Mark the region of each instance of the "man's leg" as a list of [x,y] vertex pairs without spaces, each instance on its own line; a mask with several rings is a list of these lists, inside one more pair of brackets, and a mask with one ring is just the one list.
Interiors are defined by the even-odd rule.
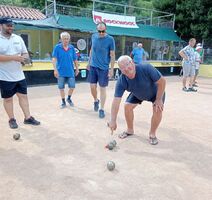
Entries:
[[75,87],[75,78],[68,78],[68,88],[69,86],[67,101],[68,102],[70,106],[74,106],[74,104],[71,98]]
[[100,97],[101,109],[104,110],[104,107],[106,99],[106,87],[100,87]]
[[10,128],[14,129],[18,128],[18,123],[17,125],[16,121],[14,117],[13,104],[13,97],[9,97],[11,98],[4,98],[3,103],[5,110],[9,118],[9,124]]
[[69,88],[68,92],[68,96],[70,96],[71,97],[73,93],[74,89],[75,88]]
[[26,94],[16,93],[18,97],[19,103],[20,106],[24,114],[25,118],[25,119],[29,119],[31,117],[29,109],[29,105],[28,98]]
[[195,67],[193,66],[191,66],[191,67],[190,71],[191,69],[190,74],[189,87],[188,91],[195,92],[197,92],[197,90],[193,88],[194,81],[195,71]]
[[65,93],[64,89],[60,89],[60,93],[61,99],[65,99]]
[[71,98],[72,94],[73,94],[74,88],[69,88],[68,93],[67,102],[68,102],[70,106],[74,106],[74,104]]
[[11,98],[4,98],[3,100],[3,104],[6,112],[9,118],[10,119],[14,118],[13,103],[13,97],[9,97]]
[[18,97],[19,103],[20,106],[23,112],[25,117],[24,122],[24,124],[28,124],[38,126],[36,125],[40,125],[40,122],[35,119],[35,118],[30,115],[29,104],[29,103],[28,99],[27,94],[16,93]]
[[183,63],[183,77],[182,81],[183,87],[183,91],[187,91],[187,86],[186,88],[187,84],[186,86],[187,82],[187,77],[189,76],[190,70],[190,65],[186,63]]
[[195,74],[193,82],[193,87],[197,87],[199,86],[195,83],[197,83],[196,80],[199,73],[199,69],[195,69]]
[[186,88],[187,77],[183,77],[182,84],[183,82],[183,88]]
[[65,93],[64,89],[58,89],[60,90],[60,94],[62,103],[61,104],[61,108],[65,108],[66,106],[65,97]]
[[90,86],[91,93],[93,98],[95,102],[98,100],[97,97],[97,84],[95,84],[91,83]]
[[154,105],[153,106],[153,114],[151,120],[151,126],[149,134],[150,137],[155,138],[156,136],[156,131],[161,121],[162,117],[162,111],[158,110],[157,111],[156,113],[156,109]]
[[125,105],[124,109],[125,113],[125,118],[127,125],[127,130],[126,132],[130,134],[134,134],[134,128],[133,124],[134,118],[134,114],[133,110],[137,105],[138,104],[133,104],[126,102]]
[[57,82],[58,80],[58,88],[60,92],[61,100],[62,102],[60,107],[63,108],[67,107],[66,106],[65,97],[65,93],[64,88],[65,90],[65,77],[58,77]]
[[194,76],[191,76],[189,80],[189,86],[190,88],[193,87],[194,80]]
[[101,109],[99,111],[99,118],[104,118],[105,116],[104,107],[106,100],[106,87],[108,86],[109,80],[109,70],[104,70],[98,69],[98,80],[100,88],[100,95]]

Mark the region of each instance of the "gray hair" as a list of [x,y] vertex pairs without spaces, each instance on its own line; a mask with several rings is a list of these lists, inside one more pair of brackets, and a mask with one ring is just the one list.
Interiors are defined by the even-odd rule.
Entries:
[[70,40],[70,34],[67,32],[62,32],[60,35],[60,37],[61,39],[66,36],[67,38],[68,36]]
[[119,57],[117,61],[117,63],[118,65],[124,62],[129,61],[127,62],[132,62],[132,58],[130,56],[126,55],[123,55]]
[[142,43],[138,43],[138,47],[143,47],[143,44]]

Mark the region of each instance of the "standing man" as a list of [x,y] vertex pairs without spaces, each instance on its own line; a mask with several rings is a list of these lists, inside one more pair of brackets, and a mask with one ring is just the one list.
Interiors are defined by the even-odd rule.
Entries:
[[[77,76],[79,72],[78,67],[77,55],[73,46],[69,44],[70,40],[70,34],[67,32],[63,32],[60,34],[61,42],[62,43],[58,43],[55,47],[53,51],[52,58],[53,56],[52,60],[54,68],[54,75],[57,79],[58,83],[58,87],[60,91],[61,99],[62,99],[61,108],[65,108],[66,107],[65,94],[65,90],[64,92],[65,87],[65,83],[67,82],[69,88],[67,100],[70,106],[74,106],[73,102],[71,98],[73,92],[75,87],[75,76]],[[73,61],[76,69],[75,73],[74,70]]]
[[122,97],[125,91],[131,92],[130,93],[126,100],[125,107],[125,117],[127,125],[127,129],[119,135],[119,138],[123,139],[134,134],[134,127],[133,123],[134,119],[134,113],[133,111],[136,106],[144,101],[152,102],[153,109],[153,113],[151,121],[151,127],[149,133],[149,140],[150,144],[155,145],[159,143],[156,136],[156,131],[161,121],[165,97],[165,88],[166,82],[158,70],[151,65],[150,64],[136,65],[129,56],[123,55],[118,60],[118,66],[122,73],[117,82],[116,85],[114,97],[111,110],[111,117],[110,121],[108,125],[111,130],[112,131],[116,130],[117,126],[117,116]]
[[[89,71],[89,78],[91,93],[93,97],[94,101],[94,111],[99,111],[99,118],[104,118],[105,116],[104,107],[106,99],[106,87],[108,86],[109,78],[113,77],[113,72],[115,61],[115,45],[114,38],[106,33],[106,24],[103,22],[101,22],[97,24],[97,29],[98,33],[94,33],[92,36],[91,41],[91,46],[89,63],[88,67]],[[97,97],[97,82],[99,83],[100,89],[100,110],[99,107],[99,100]],[[109,63],[111,68],[109,70]]]
[[[195,74],[195,54],[194,47],[196,43],[196,39],[195,38],[191,38],[189,41],[189,45],[188,45],[181,50],[180,49],[179,54],[183,59],[182,63],[183,71],[183,86],[182,90],[186,92],[197,92],[197,90],[193,88],[193,82]],[[187,90],[186,82],[187,84],[187,79],[189,76],[190,81],[189,82],[189,86]]]
[[9,118],[9,124],[10,128],[15,129],[19,127],[14,116],[13,105],[13,96],[16,94],[18,98],[20,106],[24,114],[25,119],[24,120],[24,124],[38,125],[41,123],[36,120],[31,116],[29,108],[29,104],[27,94],[27,85],[24,74],[22,68],[22,63],[29,62],[29,56],[24,42],[21,37],[13,33],[14,28],[12,20],[9,18],[1,18],[0,21],[1,30],[0,35],[0,80],[1,96],[3,99],[3,104],[6,112]]
[[137,47],[134,48],[131,54],[132,57],[135,64],[141,64],[145,57],[145,52],[143,48],[143,44],[141,43],[139,43]]
[[202,48],[202,47],[198,45],[196,48],[195,55],[195,74],[193,82],[193,87],[198,87],[198,85],[196,83],[196,79],[199,73],[200,62],[201,63],[202,62],[200,52],[201,54]]

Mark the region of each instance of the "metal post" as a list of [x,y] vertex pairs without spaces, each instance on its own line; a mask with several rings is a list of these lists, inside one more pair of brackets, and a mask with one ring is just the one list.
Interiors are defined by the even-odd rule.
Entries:
[[57,12],[56,11],[56,0],[54,0],[53,4],[54,2],[54,14],[55,16]]
[[151,26],[153,22],[153,11],[151,11],[150,24]]
[[204,38],[202,41],[202,45],[201,43],[202,47],[202,52],[203,50],[202,59],[202,63],[204,63]]
[[45,15],[48,16],[47,7],[47,0],[45,0]]
[[41,55],[41,31],[39,29],[39,57],[38,57],[40,61]]
[[124,14],[126,17],[126,10],[127,6],[125,4],[124,9]]
[[95,0],[93,0],[93,11],[95,11]]
[[173,22],[173,30],[175,27],[175,15],[174,13]]

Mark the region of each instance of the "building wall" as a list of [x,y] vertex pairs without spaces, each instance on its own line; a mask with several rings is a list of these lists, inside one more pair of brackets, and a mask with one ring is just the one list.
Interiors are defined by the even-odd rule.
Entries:
[[48,30],[19,30],[21,31],[16,31],[16,34],[20,35],[23,34],[27,34],[28,36],[28,50],[32,52],[33,54],[33,59],[43,59],[45,58],[45,54],[49,52],[52,52],[53,46],[53,34],[52,30],[46,31]]
[[41,50],[40,57],[42,59],[46,58],[46,54],[49,53],[51,54],[53,49],[53,34],[52,30],[50,31],[42,31],[42,33],[40,39]]

